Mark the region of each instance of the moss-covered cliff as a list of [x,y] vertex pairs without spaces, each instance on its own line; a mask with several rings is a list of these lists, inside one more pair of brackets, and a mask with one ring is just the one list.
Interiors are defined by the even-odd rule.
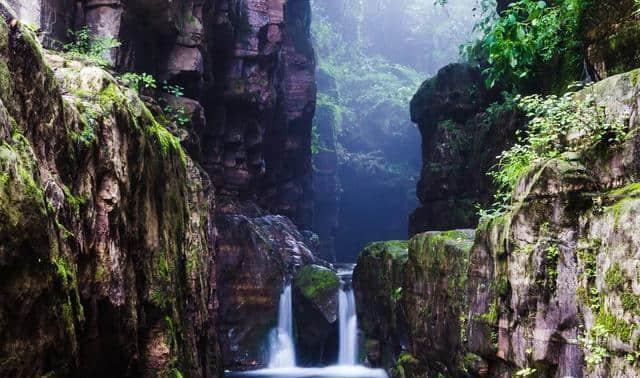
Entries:
[[0,18],[0,277],[0,376],[153,376],[173,373],[194,376],[218,376],[220,372],[215,324],[216,298],[214,235],[211,215],[214,204],[209,179],[183,152],[179,141],[151,113],[135,92],[120,86],[109,72],[62,56],[43,52],[33,34],[14,19]]

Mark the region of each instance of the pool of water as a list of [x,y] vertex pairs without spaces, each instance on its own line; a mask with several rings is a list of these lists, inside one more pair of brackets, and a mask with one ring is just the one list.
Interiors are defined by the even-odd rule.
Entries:
[[346,366],[337,365],[323,368],[286,368],[264,369],[241,372],[229,372],[225,373],[225,377],[256,377],[279,378],[388,378],[386,371],[382,369],[370,369],[363,366]]

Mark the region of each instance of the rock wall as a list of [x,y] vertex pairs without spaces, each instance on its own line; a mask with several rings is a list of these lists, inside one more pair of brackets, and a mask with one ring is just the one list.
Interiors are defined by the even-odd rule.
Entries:
[[[64,149],[81,149],[82,156],[72,158],[61,179],[68,187],[80,212],[72,217],[86,235],[72,248],[82,261],[70,257],[69,269],[89,286],[80,288],[81,300],[92,302],[85,312],[91,327],[77,321],[88,346],[70,354],[69,371],[92,375],[88,364],[91,352],[105,359],[90,368],[114,376],[153,374],[174,369],[190,376],[216,376],[221,367],[265,363],[256,345],[263,341],[259,333],[276,321],[277,300],[286,276],[297,266],[316,261],[310,251],[316,249],[317,237],[299,230],[311,227],[311,122],[315,109],[315,61],[309,35],[310,12],[308,0],[224,0],[136,1],[9,0],[1,5],[7,22],[16,18],[36,32],[46,48],[61,48],[68,39],[67,30],[88,26],[93,38],[115,38],[121,43],[105,57],[116,72],[144,72],[155,75],[159,91],[143,91],[146,108],[110,76],[84,59],[46,52],[65,100],[77,107],[57,104],[66,111],[64,122],[48,122],[57,133],[69,129]],[[135,105],[114,107],[114,114],[102,128],[113,144],[91,136],[103,119],[94,120],[110,103],[107,98]],[[161,106],[163,102],[184,109],[190,121],[185,125],[157,124],[168,119]],[[84,197],[72,193],[80,189],[104,194],[103,201],[84,211]],[[107,275],[99,263],[114,265],[115,272],[106,284],[95,284],[93,275]],[[21,115],[29,121],[43,112],[22,106],[22,98],[13,102]],[[163,82],[184,87],[184,98],[160,92]],[[49,159],[63,147],[45,147],[42,140],[30,140],[33,149],[47,151]],[[16,367],[31,358],[49,358],[46,353],[34,352],[23,356],[16,352]],[[58,101],[56,84],[41,90],[41,97]],[[150,124],[150,142],[140,136],[138,125]],[[11,326],[16,318],[14,314],[1,317],[0,325]],[[216,326],[223,346],[222,359],[218,358]],[[11,71],[11,79],[20,81],[32,72],[16,75]],[[215,322],[219,302],[224,321]],[[73,130],[65,122],[71,116],[77,124]],[[13,361],[13,354],[1,355],[0,361]],[[15,371],[18,377],[41,371]],[[99,259],[87,250],[100,247]],[[21,52],[13,52],[15,59],[26,59]],[[265,315],[260,320],[254,317],[256,309]],[[60,223],[71,233],[77,233],[68,224]],[[133,124],[135,132],[122,131]],[[7,205],[6,212],[13,212],[15,207]],[[12,301],[0,300],[5,307]]]
[[162,127],[134,92],[119,86],[108,72],[53,54],[44,55],[31,31],[10,20],[15,17],[5,5],[0,3],[0,64],[1,69],[0,112],[0,278],[3,289],[0,298],[0,376],[150,376],[180,374],[197,377],[216,377],[221,375],[215,324],[217,307],[212,186],[207,176],[183,153],[179,140]]
[[365,335],[364,346],[365,361],[369,366],[391,368],[402,350],[401,346],[407,343],[405,315],[400,306],[400,300],[403,290],[403,279],[405,266],[408,258],[408,245],[406,241],[371,242],[360,254],[353,276],[353,285],[355,292],[357,314],[359,321],[359,326]]
[[441,69],[436,76],[424,82],[411,101],[411,118],[419,127],[422,137],[422,164],[421,178],[417,186],[417,195],[422,205],[410,215],[409,234],[413,235],[425,231],[475,227],[478,221],[476,203],[489,204],[494,190],[490,177],[485,174],[497,163],[496,157],[515,140],[515,132],[523,123],[522,116],[510,106],[499,105],[500,96],[495,91],[486,91],[479,67],[464,64],[451,64]]
[[[637,222],[640,169],[638,122],[640,87],[637,70],[608,78],[576,94],[577,101],[593,98],[610,121],[617,120],[625,123],[631,134],[620,147],[613,148],[604,140],[581,153],[567,152],[557,157],[537,161],[522,177],[513,194],[513,207],[501,216],[484,219],[476,231],[475,242],[470,232],[437,232],[416,235],[409,243],[409,258],[404,268],[400,311],[405,314],[409,341],[400,355],[395,351],[396,364],[391,370],[395,376],[420,377],[439,373],[451,376],[511,377],[517,373],[548,377],[639,376],[637,347],[640,334],[637,310],[640,293],[637,274],[638,228]],[[389,269],[366,264],[365,252],[362,267],[372,267],[370,275],[381,274]],[[376,289],[359,293],[362,302],[376,298]],[[574,135],[571,143],[586,143],[580,135]],[[365,325],[369,315],[365,312],[360,314]],[[393,305],[390,298],[385,306]]]

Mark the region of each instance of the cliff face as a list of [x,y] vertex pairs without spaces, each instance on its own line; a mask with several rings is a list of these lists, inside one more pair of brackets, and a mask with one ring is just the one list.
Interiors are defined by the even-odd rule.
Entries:
[[485,89],[480,69],[467,64],[451,64],[441,69],[436,76],[424,82],[411,101],[411,118],[418,125],[422,138],[422,167],[420,180],[417,186],[417,193],[421,206],[410,215],[409,235],[434,230],[445,230],[464,227],[473,227],[477,226],[476,203],[489,203],[494,189],[490,177],[486,174],[497,162],[496,156],[515,141],[515,132],[523,123],[523,117],[510,106],[497,106],[500,95]]
[[[0,3],[0,12],[4,17],[2,58],[6,65],[2,87],[5,122],[0,137],[4,142],[0,170],[0,219],[0,258],[4,288],[0,318],[0,375],[29,376],[49,373],[84,376],[152,376],[180,372],[189,376],[218,376],[223,366],[265,362],[254,352],[266,327],[275,324],[278,297],[286,277],[298,266],[316,261],[311,252],[318,240],[301,230],[311,225],[311,121],[315,108],[314,56],[309,36],[310,11],[308,1],[142,1],[126,4],[120,1],[10,0]],[[150,72],[160,82],[184,87],[184,98],[147,90],[142,97],[120,85],[115,73],[95,67],[91,61],[50,51],[42,52],[31,29],[47,48],[61,48],[69,38],[66,31],[87,25],[93,38],[115,38],[121,43],[104,57],[116,72]],[[160,103],[184,110],[187,123],[172,123]],[[252,316],[257,308],[264,315],[260,320]]]
[[3,290],[0,299],[2,375],[19,376],[59,375],[100,376],[152,376],[176,371],[195,376],[218,376],[220,371],[215,324],[216,288],[212,189],[208,179],[183,152],[179,141],[157,122],[136,94],[119,86],[108,72],[56,55],[43,55],[30,31],[20,26],[9,27],[3,18],[0,22],[0,60],[2,68],[0,147],[0,270]]
[[[415,236],[409,244],[409,259],[405,266],[400,311],[406,315],[409,342],[404,354],[396,356],[395,375],[418,377],[436,371],[452,376],[466,376],[467,372],[477,376],[506,377],[533,371],[540,376],[563,377],[637,376],[637,345],[640,334],[637,310],[639,297],[637,266],[638,236],[638,182],[640,178],[638,123],[638,101],[640,94],[637,70],[611,77],[577,93],[574,101],[594,100],[608,122],[622,122],[630,133],[627,139],[616,148],[608,138],[590,145],[583,132],[570,132],[569,143],[573,146],[588,145],[585,149],[565,153],[554,158],[540,159],[530,166],[514,189],[512,207],[502,215],[483,220],[477,230],[474,242],[467,233],[428,233]],[[370,277],[385,272],[387,268],[363,264],[372,270]],[[587,120],[575,130],[586,130],[594,120]],[[376,289],[359,294],[364,298],[376,296]]]

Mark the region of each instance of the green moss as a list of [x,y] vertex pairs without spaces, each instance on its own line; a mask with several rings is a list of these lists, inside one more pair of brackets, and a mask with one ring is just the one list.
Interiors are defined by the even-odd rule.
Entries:
[[88,200],[85,196],[75,196],[71,191],[69,187],[63,184],[63,190],[65,194],[65,199],[67,203],[70,207],[75,215],[79,217],[81,207],[85,206]]
[[496,300],[489,305],[489,308],[486,313],[480,315],[480,319],[488,324],[493,325],[497,325],[497,324],[499,317],[498,310],[498,306]]
[[640,73],[640,69],[636,69],[634,70],[629,72],[630,80],[632,84],[634,87],[638,85],[638,76]]
[[619,338],[622,342],[627,343],[630,341],[633,330],[638,326],[631,324],[624,320],[619,318],[602,308],[595,320],[595,325],[600,325],[604,327],[610,334],[615,336]]
[[340,282],[338,276],[332,271],[326,268],[315,265],[307,265],[300,269],[296,274],[294,278],[294,286],[301,292],[304,297],[313,302],[319,302],[325,300],[330,297],[335,295],[340,286]]
[[406,241],[394,240],[396,241],[388,241],[372,242],[367,245],[361,253],[364,255],[368,255],[377,258],[381,258],[385,253],[391,256],[393,260],[399,261],[402,263],[406,262],[408,257],[408,242]]
[[624,290],[624,285],[627,279],[623,271],[618,262],[615,262],[607,271],[605,275],[605,282],[608,288],[612,290]]
[[640,295],[637,295],[630,292],[623,292],[620,296],[622,304],[622,307],[625,312],[633,314],[640,317]]
[[409,365],[418,364],[419,362],[420,361],[411,354],[407,352],[402,352],[400,356],[398,357],[397,362],[398,364],[405,365]]

